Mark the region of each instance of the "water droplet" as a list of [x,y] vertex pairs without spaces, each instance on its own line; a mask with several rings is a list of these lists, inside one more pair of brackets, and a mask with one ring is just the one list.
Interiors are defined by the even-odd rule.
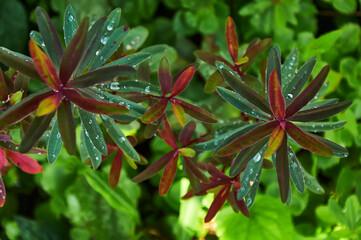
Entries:
[[148,86],[145,88],[145,92],[148,93],[150,92],[150,86]]
[[100,51],[98,49],[95,54],[97,57],[99,55]]
[[253,169],[250,169],[249,172],[249,174],[252,174],[253,173]]
[[297,168],[297,163],[296,162],[292,162],[291,166],[293,169]]
[[346,153],[342,156],[347,157],[348,157],[348,153]]
[[292,94],[288,94],[287,97],[287,99],[293,99],[293,95]]
[[41,42],[41,46],[45,47],[45,43],[43,42]]
[[98,155],[97,157],[96,155],[95,160],[97,160],[98,162],[99,158]]
[[261,160],[261,156],[258,152],[253,159],[255,163],[256,162],[259,162]]
[[31,38],[35,38],[36,36],[34,32],[31,32],[30,35]]
[[125,142],[125,138],[123,137],[122,137],[118,140],[122,143]]
[[250,180],[249,183],[249,184],[251,187],[254,183],[254,181]]
[[119,84],[118,82],[112,82],[110,85],[110,89],[116,91],[114,90],[119,90],[120,89]]
[[57,157],[53,154],[52,157],[53,158]]
[[248,198],[247,201],[247,205],[250,205],[252,203],[252,199],[250,198]]
[[109,38],[110,37],[104,36],[102,36],[101,38],[101,42],[104,46],[106,44]]
[[60,133],[57,133],[56,137],[57,137],[58,140],[61,136]]
[[71,15],[69,15],[68,18],[69,21],[73,21],[74,17]]
[[113,25],[111,24],[110,23],[107,27],[107,30],[110,31],[113,29]]
[[245,191],[245,187],[241,187],[240,191]]
[[92,120],[90,119],[88,123],[91,124],[92,124]]
[[97,141],[99,139],[99,135],[96,135],[95,139],[96,137]]

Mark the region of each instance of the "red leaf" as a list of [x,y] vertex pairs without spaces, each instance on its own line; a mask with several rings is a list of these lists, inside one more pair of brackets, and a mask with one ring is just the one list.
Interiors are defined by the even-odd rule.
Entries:
[[177,156],[178,156],[177,150],[172,150],[163,156],[147,168],[139,174],[132,179],[132,181],[138,183],[143,181],[153,176],[163,168],[167,163],[169,161]]
[[112,189],[115,189],[118,184],[121,170],[122,166],[122,152],[119,148],[113,160],[110,171],[109,178],[109,184]]
[[223,58],[212,53],[204,50],[196,50],[195,52],[194,50],[194,55],[201,60],[215,67],[216,67],[216,61],[219,61],[224,63],[228,66],[232,68],[233,66],[233,65]]
[[0,101],[6,101],[8,98],[8,91],[7,86],[5,80],[3,76],[3,73],[1,69],[0,70]]
[[77,105],[81,108],[89,112],[100,114],[111,115],[124,114],[129,112],[129,111],[125,106],[113,103],[95,100],[96,99],[81,96],[77,91],[68,89],[67,90],[63,90],[64,95],[72,102]]
[[202,122],[206,123],[210,123],[210,124],[218,122],[217,121],[217,119],[211,114],[207,111],[203,109],[188,103],[182,101],[178,103],[183,107],[183,108],[186,114]]
[[163,57],[160,62],[158,72],[158,78],[162,92],[163,96],[170,92],[170,91],[172,87],[172,83],[171,70],[170,65],[166,57]]
[[208,177],[199,170],[195,164],[190,158],[186,157],[184,157],[184,163],[187,168],[192,174],[193,175],[200,180],[204,182],[209,182],[209,181]]
[[5,155],[4,151],[0,148],[0,175],[5,174],[10,166],[11,166],[7,160],[5,156]]
[[159,186],[159,194],[160,196],[164,196],[168,191],[175,177],[176,172],[177,170],[178,154],[176,154],[167,164],[164,170]]
[[58,94],[57,94],[46,98],[40,102],[36,114],[37,116],[41,116],[49,114],[57,109],[61,103],[62,99],[60,95]]
[[285,117],[285,101],[282,93],[282,89],[276,70],[272,70],[269,81],[268,89],[268,93],[270,105],[272,111],[275,118],[280,121],[283,121]]
[[0,207],[2,207],[4,205],[6,197],[6,192],[4,184],[2,179],[0,175]]
[[267,158],[271,156],[277,150],[281,144],[282,140],[283,140],[285,131],[284,130],[284,129],[280,126],[273,130],[273,131],[270,137],[269,144],[265,153],[264,159],[265,158]]
[[213,164],[209,163],[206,166],[207,171],[208,171],[211,176],[217,179],[224,179],[226,180],[231,179],[227,176],[226,176],[223,172],[216,168]]
[[231,155],[243,149],[256,143],[272,133],[275,128],[278,127],[279,123],[278,121],[273,121],[264,124],[253,129],[247,133],[241,136],[233,141],[228,145],[220,149],[216,154],[216,155],[221,156],[226,156]]
[[247,49],[245,55],[244,53],[244,57],[247,56],[248,58],[248,62],[244,65],[242,66],[242,70],[244,71],[248,69],[254,61],[256,58],[258,56],[268,49],[272,42],[272,39],[268,38],[267,38],[250,47]]
[[43,171],[42,167],[40,166],[36,160],[26,155],[6,149],[4,151],[7,158],[11,160],[16,166],[20,167],[22,171],[32,174],[35,174]]
[[157,120],[163,115],[166,109],[168,102],[168,100],[166,99],[162,99],[162,100],[158,102],[151,107],[146,111],[142,117],[142,122],[148,124]]
[[226,23],[226,38],[227,44],[230,54],[232,58],[235,63],[238,61],[238,49],[239,47],[238,42],[238,38],[235,29],[235,25],[233,19],[230,17],[228,17]]
[[183,126],[185,125],[186,119],[184,110],[181,105],[175,102],[171,102],[174,115],[175,115],[179,123]]
[[196,123],[192,121],[188,123],[187,124],[181,131],[178,137],[179,142],[181,142],[183,146],[187,145],[190,142],[193,135],[195,131],[196,127]]
[[320,155],[330,157],[334,154],[332,149],[314,137],[301,130],[301,129],[292,123],[291,122],[287,122],[286,126],[286,130],[287,132],[299,145],[305,149]]
[[58,74],[55,67],[48,56],[38,47],[35,41],[36,40],[31,39],[29,42],[29,47],[30,53],[34,61],[35,66],[39,74],[47,85],[51,87],[53,89],[59,89],[60,87],[60,82]]
[[190,67],[182,73],[175,83],[172,90],[171,95],[173,97],[177,95],[178,95],[185,90],[194,75],[195,69],[194,67]]
[[242,213],[245,216],[249,218],[250,216],[250,214],[246,204],[244,200],[243,199],[239,200],[237,198],[237,191],[234,191],[234,198],[236,199],[236,203],[238,208]]
[[310,101],[311,101],[320,89],[322,86],[330,70],[330,66],[328,65],[326,66],[325,66],[311,83],[297,96],[287,108],[286,111],[286,117],[289,118],[293,116],[296,113]]
[[85,47],[87,39],[87,35],[89,24],[89,18],[85,17],[82,21],[77,30],[75,34],[71,39],[63,54],[61,61],[59,75],[61,81],[64,86],[66,85],[77,66],[83,54]]
[[166,117],[163,118],[163,123],[164,127],[163,130],[160,130],[159,128],[158,132],[160,136],[168,145],[174,149],[178,149],[178,147],[175,140],[172,130],[168,122]]
[[209,222],[214,218],[217,213],[222,207],[227,199],[229,195],[231,187],[231,185],[227,185],[221,189],[214,199],[209,209],[205,218],[205,223]]
[[287,141],[287,135],[285,135],[283,139],[281,144],[276,153],[276,163],[275,165],[277,176],[280,192],[281,199],[284,204],[287,200],[289,193],[289,187],[290,183],[289,174],[289,164],[288,160]]

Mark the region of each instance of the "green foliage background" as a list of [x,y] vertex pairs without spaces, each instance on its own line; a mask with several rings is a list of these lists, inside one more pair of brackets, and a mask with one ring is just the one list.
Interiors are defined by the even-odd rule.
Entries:
[[[179,174],[169,193],[163,198],[158,196],[157,185],[160,179],[159,175],[141,184],[134,184],[130,179],[137,173],[124,163],[119,186],[114,191],[108,186],[107,178],[111,162],[105,160],[100,171],[93,171],[84,166],[76,157],[69,157],[63,149],[55,165],[48,165],[44,156],[33,156],[44,163],[44,173],[32,176],[12,168],[5,178],[7,189],[7,202],[0,212],[0,239],[175,239],[179,240],[204,239],[361,239],[361,43],[361,13],[359,0],[262,0],[244,1],[222,0],[60,0],[44,1],[22,0],[0,1],[0,42],[2,46],[27,54],[28,32],[35,29],[34,8],[39,5],[49,12],[60,34],[64,11],[67,5],[71,4],[80,18],[87,15],[97,18],[107,14],[116,7],[122,8],[122,21],[131,27],[142,26],[148,30],[149,35],[144,45],[167,44],[177,49],[178,57],[172,56],[175,72],[194,60],[193,50],[200,49],[219,51],[221,55],[227,55],[224,33],[225,18],[230,15],[235,19],[240,43],[248,43],[255,37],[271,37],[280,45],[282,56],[286,57],[294,46],[298,46],[302,65],[310,56],[317,56],[316,74],[327,62],[332,70],[328,78],[329,83],[325,97],[354,101],[350,108],[332,120],[348,120],[344,129],[326,133],[325,137],[348,148],[350,153],[348,158],[325,158],[302,151],[298,152],[299,159],[307,171],[315,175],[325,190],[325,194],[319,196],[309,191],[302,195],[294,191],[291,207],[287,207],[280,202],[275,170],[263,170],[260,192],[250,212],[251,218],[236,214],[226,205],[214,221],[206,225],[202,223],[213,194],[188,200],[179,200],[188,188],[189,182]],[[168,151],[167,146],[159,139],[155,138],[150,141],[144,141],[136,148],[152,162]],[[185,97],[194,100],[204,99],[203,91],[204,81],[212,72],[208,67],[201,64],[199,77],[186,92]],[[222,115],[237,116],[233,108],[214,110]]]

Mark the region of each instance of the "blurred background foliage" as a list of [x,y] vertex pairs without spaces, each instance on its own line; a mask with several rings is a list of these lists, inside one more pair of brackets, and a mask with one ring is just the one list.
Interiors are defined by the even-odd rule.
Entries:
[[[68,156],[64,150],[56,163],[52,165],[47,164],[45,156],[33,156],[43,163],[44,173],[35,176],[24,174],[13,167],[4,178],[7,188],[7,202],[0,212],[0,239],[175,239],[179,240],[206,239],[361,239],[361,44],[361,17],[360,0],[263,0],[244,1],[223,0],[9,0],[0,0],[0,45],[26,54],[30,30],[36,30],[34,11],[36,6],[41,6],[49,13],[59,33],[62,33],[62,16],[67,5],[71,4],[80,19],[87,15],[94,19],[106,15],[113,9],[118,7],[122,8],[122,22],[131,28],[142,26],[139,31],[146,37],[143,47],[159,44],[167,44],[176,49],[178,57],[172,52],[174,73],[195,60],[193,51],[197,49],[210,50],[227,58],[227,52],[224,34],[226,16],[231,15],[235,20],[239,39],[244,46],[256,37],[262,38],[271,37],[280,47],[285,58],[295,45],[299,48],[301,65],[311,56],[318,56],[315,74],[326,64],[330,64],[332,71],[328,78],[329,85],[326,89],[326,97],[353,101],[352,107],[330,120],[348,120],[344,129],[325,133],[325,137],[348,148],[350,153],[348,158],[326,158],[301,151],[297,154],[306,170],[315,175],[325,190],[325,194],[319,196],[309,191],[302,195],[294,191],[291,207],[287,207],[280,202],[275,170],[263,170],[260,190],[249,219],[232,211],[229,206],[224,207],[212,223],[204,224],[203,219],[213,198],[212,194],[187,200],[180,200],[187,190],[189,183],[181,174],[177,174],[175,182],[168,194],[162,198],[158,196],[157,186],[160,178],[160,174],[141,184],[133,184],[130,179],[137,173],[128,166],[123,167],[119,186],[113,191],[108,185],[107,178],[111,161],[104,160],[101,170],[93,171],[83,165],[79,159]],[[205,81],[215,69],[201,63],[198,75],[184,95],[188,99],[218,104],[214,94],[201,94]],[[156,137],[149,141],[142,140],[136,149],[153,162],[168,151],[166,144]],[[229,106],[212,110],[218,116],[238,117],[239,112]],[[131,134],[137,134],[137,127]],[[258,72],[257,67],[250,71]]]

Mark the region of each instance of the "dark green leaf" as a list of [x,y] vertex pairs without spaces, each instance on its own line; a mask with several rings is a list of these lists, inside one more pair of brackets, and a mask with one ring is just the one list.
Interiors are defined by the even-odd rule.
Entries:
[[282,89],[286,89],[286,88],[289,84],[293,78],[297,71],[298,63],[298,50],[295,46],[287,58],[284,63],[281,67],[281,73],[282,85]]
[[291,147],[288,146],[289,166],[290,171],[290,175],[296,187],[299,192],[304,193],[305,187],[305,183],[302,168],[295,154],[292,150]]
[[305,182],[306,187],[311,191],[317,194],[324,194],[325,192],[321,185],[320,185],[314,177],[309,174],[303,169],[303,171]]
[[98,85],[99,88],[103,90],[113,91],[118,92],[138,92],[148,94],[161,95],[160,89],[158,86],[145,82],[140,81],[126,80],[128,81],[123,81],[108,83],[106,83]]
[[69,4],[65,10],[64,17],[64,22],[63,26],[64,34],[65,45],[69,45],[68,44],[75,33],[77,31],[78,25],[75,12],[74,11],[73,9]]
[[111,66],[120,65],[128,65],[134,67],[139,64],[145,61],[150,58],[151,54],[143,52],[138,52],[140,53],[136,53],[129,55],[123,57],[106,64],[101,68],[103,68]]
[[316,132],[321,132],[331,130],[336,130],[341,128],[348,122],[346,121],[341,121],[337,122],[313,122],[297,123],[295,124],[303,130],[305,131]]
[[47,147],[48,153],[47,152],[48,157],[48,161],[51,165],[56,160],[60,153],[63,144],[58,128],[58,124],[56,120],[50,133],[50,137],[49,138]]
[[93,169],[97,169],[100,165],[102,160],[102,158],[101,154],[90,139],[91,138],[83,126],[82,131],[82,137],[83,137],[86,149],[91,160]]
[[76,138],[75,129],[75,125],[73,117],[71,103],[67,100],[63,100],[58,109],[57,114],[58,125],[59,131],[61,135],[62,140],[67,151],[70,155],[74,155],[76,151]]

